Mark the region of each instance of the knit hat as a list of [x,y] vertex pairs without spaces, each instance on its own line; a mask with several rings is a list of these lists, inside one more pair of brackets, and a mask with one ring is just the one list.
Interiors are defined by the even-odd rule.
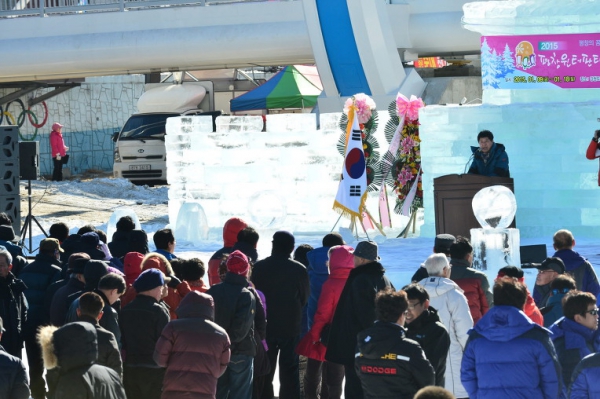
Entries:
[[434,244],[434,249],[440,253],[449,253],[451,245],[455,243],[456,239],[453,235],[449,234],[440,234],[435,237]]
[[247,256],[239,250],[237,250],[232,253],[229,256],[226,263],[228,272],[230,272],[239,275],[244,275],[244,276],[248,273],[249,267],[249,262]]
[[156,269],[147,269],[140,274],[133,284],[133,286],[137,293],[149,291],[165,284],[165,280],[164,275],[160,270]]
[[0,240],[9,241],[7,242],[12,242],[16,239],[14,231],[11,225],[0,225]]
[[506,277],[515,278],[522,282],[524,281],[524,273],[522,269],[515,266],[506,266],[502,268],[498,271],[498,273],[497,278],[501,278]]
[[63,125],[57,122],[55,122],[52,126],[52,130],[55,131],[59,130],[58,129],[63,127]]
[[371,261],[377,261],[381,258],[378,255],[378,246],[376,242],[372,241],[360,241],[356,247],[353,253],[354,256],[362,258]]
[[291,253],[293,251],[295,243],[295,239],[293,235],[286,231],[279,231],[273,234],[273,238],[272,245],[273,243],[273,248],[287,253]]
[[43,239],[40,243],[40,248],[38,248],[42,251],[52,251],[57,250],[60,252],[64,252],[64,251],[60,246],[59,240],[55,238],[45,238],[47,239]]
[[88,254],[81,252],[77,252],[79,253],[74,253],[69,257],[68,262],[68,273],[83,274],[84,270],[87,261],[91,259]]
[[99,244],[99,237],[97,233],[93,232],[89,232],[84,234],[81,236],[81,243],[94,248],[98,246]]
[[91,289],[97,289],[100,279],[105,275],[109,273],[107,264],[105,262],[98,260],[91,259],[86,261],[83,272],[85,281],[85,287]]

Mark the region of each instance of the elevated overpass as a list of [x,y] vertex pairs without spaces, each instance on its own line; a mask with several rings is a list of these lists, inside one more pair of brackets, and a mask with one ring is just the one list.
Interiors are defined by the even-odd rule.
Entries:
[[[0,47],[3,51],[0,66],[0,82],[39,81],[108,75],[309,63],[317,63],[326,95],[333,98],[354,94],[350,90],[364,91],[374,96],[394,94],[410,77],[403,69],[401,61],[411,60],[417,56],[474,54],[479,52],[479,35],[461,27],[463,0],[393,0],[387,4],[382,0],[314,0],[243,2],[192,0],[147,0],[135,1],[113,0],[46,0],[2,0],[0,11]],[[344,57],[346,44],[357,49],[359,61],[353,63]],[[346,85],[362,67],[365,78],[364,84]],[[413,75],[413,83],[404,91],[413,92],[424,88]],[[333,7],[334,2],[348,16],[346,22]],[[350,34],[340,37],[350,25]],[[327,28],[341,29],[326,34]],[[341,54],[334,60],[334,49]]]

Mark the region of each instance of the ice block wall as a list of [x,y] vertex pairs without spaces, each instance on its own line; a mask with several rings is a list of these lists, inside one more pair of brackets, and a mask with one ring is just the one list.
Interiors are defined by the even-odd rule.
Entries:
[[467,170],[471,153],[470,146],[477,146],[476,136],[480,130],[487,129],[493,132],[496,141],[506,146],[518,206],[516,221],[522,238],[550,237],[556,230],[563,228],[571,230],[576,236],[591,237],[600,237],[600,188],[598,184],[598,160],[590,161],[585,158],[585,152],[595,129],[600,129],[600,101],[577,103],[519,103],[503,105],[455,106],[428,106],[420,111],[420,123],[422,166],[424,171],[423,182],[425,218],[421,231],[424,236],[435,236],[433,179],[446,174],[461,174]]
[[[284,114],[267,116],[266,131],[263,133],[263,119],[259,116],[220,116],[216,122],[218,131],[212,132],[211,118],[202,116],[169,118],[167,124],[167,176],[169,184],[169,216],[171,225],[175,226],[179,208],[184,201],[196,200],[200,203],[205,211],[209,227],[220,228],[227,219],[236,216],[248,220],[256,229],[278,229],[283,228],[293,231],[318,232],[331,231],[339,216],[332,208],[339,182],[343,159],[336,147],[341,131],[338,125],[341,113],[321,114],[319,130],[315,114]],[[387,118],[387,112],[380,112],[378,137],[381,146],[387,149],[383,131]],[[377,192],[369,200],[377,204]],[[341,225],[346,227],[349,222],[342,220]],[[373,207],[371,212],[377,215],[377,208]]]

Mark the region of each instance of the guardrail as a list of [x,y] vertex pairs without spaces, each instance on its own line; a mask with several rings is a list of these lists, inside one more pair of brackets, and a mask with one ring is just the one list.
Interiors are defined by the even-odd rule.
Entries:
[[[54,14],[72,14],[96,12],[113,12],[166,7],[191,6],[202,6],[238,3],[270,1],[268,0],[0,0],[0,18],[9,18],[35,16],[45,17]],[[296,0],[279,0],[282,1],[298,1]]]

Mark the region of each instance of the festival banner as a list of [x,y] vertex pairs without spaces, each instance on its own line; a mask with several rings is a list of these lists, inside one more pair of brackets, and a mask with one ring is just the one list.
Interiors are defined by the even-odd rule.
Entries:
[[600,33],[582,34],[526,35],[514,36],[483,36],[481,40],[481,61],[483,89],[544,89],[579,88],[600,88]]

